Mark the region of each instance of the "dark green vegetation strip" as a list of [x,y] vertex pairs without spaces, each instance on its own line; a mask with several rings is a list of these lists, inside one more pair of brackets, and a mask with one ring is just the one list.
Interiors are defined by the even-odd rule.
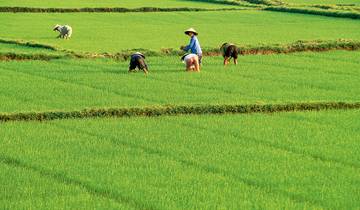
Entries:
[[321,9],[328,10],[338,10],[353,11],[355,12],[360,11],[360,7],[359,7],[354,4],[338,4],[334,5],[310,5],[310,7]]
[[269,6],[271,7],[267,7],[263,8],[263,10],[281,12],[296,13],[305,14],[318,15],[332,17],[348,18],[355,19],[360,19],[360,13],[356,12],[348,11],[328,10],[316,9],[305,8],[295,7],[288,7],[280,6],[282,7],[274,6]]
[[187,7],[171,8],[146,7],[136,8],[122,8],[118,7],[110,8],[42,8],[20,7],[0,7],[0,12],[5,13],[5,12],[14,13],[75,13],[86,12],[109,13],[118,13],[141,12],[168,12],[185,11],[189,12],[208,11],[226,11],[243,10],[243,8],[220,8],[216,9],[202,8],[191,8]]
[[[290,53],[311,51],[314,52],[321,52],[333,50],[360,50],[360,41],[351,40],[343,39],[337,40],[317,40],[307,41],[301,40],[288,44],[277,44],[259,45],[255,46],[251,45],[238,45],[240,55],[253,55],[280,54],[285,54]],[[170,48],[167,49],[161,49],[161,52],[159,53],[152,51],[141,49],[136,49],[122,52],[114,54],[99,54],[85,55],[85,57],[99,57],[122,58],[127,59],[132,51],[141,51],[150,56],[175,55],[182,55],[184,52]],[[217,48],[203,48],[203,54],[207,56],[217,56],[221,55],[221,51]]]
[[0,114],[0,121],[4,122],[13,121],[45,121],[61,119],[70,119],[114,117],[135,117],[144,116],[151,117],[167,115],[193,115],[216,114],[240,114],[263,113],[285,112],[306,111],[316,111],[334,109],[341,110],[356,109],[360,109],[360,102],[355,103],[335,102],[320,102],[318,103],[302,103],[280,104],[270,104],[260,105],[256,104],[244,105],[200,105],[196,106],[188,105],[175,105],[134,108],[120,108],[98,109],[88,109],[80,111],[59,111],[32,113],[24,113]]
[[240,54],[244,55],[263,54],[275,54],[301,52],[309,51],[316,52],[320,52],[334,50],[360,50],[360,42],[358,41],[342,39],[338,40],[322,40],[304,41],[300,40],[293,43],[283,45],[281,44],[266,45],[258,46],[246,46],[240,47]]
[[[133,52],[140,51],[149,56],[178,56],[183,54],[182,51],[171,48],[160,49],[160,52],[144,49],[133,49],[120,52],[114,54],[110,53],[80,53],[72,51],[60,49],[49,45],[13,40],[0,39],[0,43],[9,43],[36,48],[42,48],[66,53],[63,55],[33,54],[4,53],[0,53],[0,60],[47,60],[65,58],[82,58],[86,59],[95,58],[108,58],[120,60],[127,60]],[[314,52],[321,52],[333,50],[360,50],[360,41],[341,39],[339,40],[322,40],[304,41],[300,40],[289,44],[275,44],[254,46],[250,45],[239,45],[239,55],[256,55],[279,54],[285,54],[290,53],[311,51]],[[205,48],[202,53],[207,56],[218,56],[222,54],[218,48]]]
[[15,53],[1,53],[0,51],[0,60],[6,60],[4,61],[11,60],[44,60],[46,61],[68,57],[69,56],[63,55],[57,55],[39,54],[40,53],[34,54]]

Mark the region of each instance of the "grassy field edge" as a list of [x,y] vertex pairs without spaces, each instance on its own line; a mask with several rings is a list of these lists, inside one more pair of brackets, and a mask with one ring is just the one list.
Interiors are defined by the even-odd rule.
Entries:
[[[87,59],[94,58],[108,58],[122,60],[127,60],[133,52],[140,51],[148,56],[180,56],[185,52],[171,48],[164,48],[159,51],[155,51],[146,49],[132,49],[126,50],[116,53],[97,53],[77,52],[58,48],[50,45],[18,40],[9,40],[0,38],[0,43],[11,44],[40,49],[47,49],[52,51],[56,51],[64,53],[63,55],[49,55],[45,53],[30,54],[9,52],[4,52],[0,53],[0,60],[48,60],[64,58],[83,58]],[[244,56],[247,55],[259,55],[280,54],[284,54],[300,52],[321,52],[333,50],[360,50],[360,41],[343,39],[337,40],[313,40],[309,41],[299,40],[295,42],[287,44],[271,44],[267,45],[261,44],[256,46],[250,45],[238,45],[239,54]],[[221,56],[221,51],[217,48],[205,48],[202,53],[206,56]]]
[[3,13],[78,13],[82,12],[91,13],[116,13],[145,12],[182,12],[180,11],[189,12],[214,11],[229,11],[244,10],[244,8],[213,8],[215,9],[208,8],[204,8],[182,7],[172,8],[150,7],[131,8],[117,7],[111,7],[107,8],[103,7],[93,8],[47,8],[25,7],[0,7],[0,12]]
[[349,103],[343,102],[318,102],[316,103],[301,103],[279,104],[267,104],[259,105],[261,104],[238,105],[176,105],[156,106],[146,107],[124,108],[91,109],[87,109],[79,111],[61,111],[39,112],[20,113],[4,114],[0,114],[0,122],[19,121],[46,121],[62,119],[102,118],[111,117],[137,117],[144,116],[148,117],[165,116],[188,115],[222,114],[240,114],[263,113],[288,112],[314,111],[329,110],[339,110],[360,109],[360,102]]
[[271,6],[267,7],[264,7],[263,10],[267,11],[280,12],[295,13],[302,14],[317,15],[330,17],[341,18],[360,19],[360,13],[351,11],[328,10],[319,9],[315,9],[296,7],[295,7],[275,6]]

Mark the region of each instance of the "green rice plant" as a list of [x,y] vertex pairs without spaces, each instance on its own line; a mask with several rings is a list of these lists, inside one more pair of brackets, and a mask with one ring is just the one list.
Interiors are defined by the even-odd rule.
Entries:
[[[148,56],[182,56],[184,52],[183,51],[171,48],[166,48],[162,49],[158,52],[146,49],[134,49],[118,52],[114,54],[110,53],[77,53],[72,51],[53,48],[55,52],[51,51],[41,50],[43,45],[42,44],[32,43],[35,46],[40,46],[35,51],[31,48],[27,48],[28,43],[16,42],[14,43],[5,45],[0,43],[0,53],[1,55],[0,59],[4,60],[8,60],[12,59],[17,60],[26,60],[32,57],[36,60],[46,60],[64,58],[68,57],[75,58],[91,59],[92,58],[109,58],[119,60],[128,60],[132,53],[137,51],[145,54]],[[309,51],[320,52],[334,50],[360,50],[360,42],[352,40],[339,39],[341,40],[318,40],[306,41],[300,40],[293,43],[285,44],[273,44],[253,46],[251,45],[239,45],[238,50],[240,55],[252,55],[261,54],[265,55],[272,54],[292,53]],[[216,48],[203,48],[203,55],[208,56],[217,56],[222,55],[220,49]],[[63,55],[61,56],[53,56],[53,54]],[[31,54],[27,56],[24,52]],[[35,52],[42,52],[42,53],[35,54]]]
[[[86,208],[92,209],[101,207],[108,209],[128,209],[131,208],[124,204],[120,204],[115,201],[109,201],[106,197],[96,196],[95,192],[87,191],[80,187],[60,183],[43,176],[45,172],[32,171],[28,168],[9,166],[9,164],[19,164],[18,161],[11,159],[4,160],[2,155],[1,157],[0,164],[0,183],[2,187],[0,191],[2,198],[0,204],[1,208],[8,209],[23,209],[31,207],[31,208],[42,209],[50,208],[52,209],[70,206],[77,209]],[[34,198],[41,195],[48,195],[49,197],[42,197],[46,200],[38,201]],[[67,199],[70,194],[73,199]],[[72,179],[67,179],[68,183],[70,183]],[[49,171],[47,174],[51,174]],[[56,175],[59,177],[62,175]]]
[[1,39],[0,37],[0,44],[5,44],[20,45],[25,47],[34,48],[39,48],[47,50],[55,51],[59,50],[57,48],[49,45],[36,43],[32,42],[29,42],[17,40]]
[[[101,13],[88,13],[40,14],[0,13],[0,19],[7,23],[0,26],[1,35],[3,39],[27,40],[81,53],[87,52],[100,54],[105,53],[113,54],[131,49],[146,49],[159,52],[163,48],[179,49],[180,46],[189,43],[189,38],[182,32],[189,27],[189,21],[199,32],[199,39],[203,48],[218,49],[225,42],[231,42],[242,46],[247,45],[258,46],[260,42],[266,45],[276,43],[285,44],[301,40],[328,40],[345,39],[360,40],[360,27],[357,20],[329,18],[325,17],[296,14],[244,10],[246,11],[206,12],[197,13],[191,12],[151,13],[110,13],[105,15]],[[58,23],[72,25],[74,32],[72,38],[68,40],[56,39],[57,34],[52,31],[53,26]],[[92,29],[91,36],[89,30],[90,24]],[[238,20],[234,22],[224,20]],[[35,21],[39,24],[30,24]]]
[[323,53],[301,53],[261,56],[245,56],[239,58],[239,65],[223,68],[221,57],[205,57],[201,73],[195,74],[185,72],[185,67],[178,56],[154,57],[147,57],[150,73],[146,78],[141,72],[132,74],[127,73],[129,61],[106,59],[60,59],[48,61],[0,62],[1,79],[0,88],[0,112],[5,113],[59,111],[66,111],[120,107],[124,108],[162,105],[215,105],[278,104],[320,102],[341,102],[352,103],[360,101],[358,92],[359,86],[357,71],[360,67],[358,61],[359,51],[334,51]]
[[[31,12],[75,12],[71,13],[0,13],[0,155],[0,209],[356,209],[360,204],[359,116],[360,112],[359,47],[360,33],[358,20],[299,14],[264,11],[212,11],[240,9],[244,6],[265,7],[267,0],[257,5],[247,4],[241,1],[211,0],[128,0],[114,1],[62,0],[0,0],[0,10]],[[205,52],[201,73],[185,73],[185,65],[181,63],[178,48],[190,40],[182,33],[190,24],[200,32],[199,38]],[[238,66],[231,65],[224,67],[218,49],[223,42],[233,42],[239,46],[241,55]],[[141,72],[131,74],[127,72],[130,54],[136,51],[145,52],[151,73],[146,76]],[[57,23],[72,25],[75,35],[69,40],[59,40],[51,29]],[[354,6],[320,6],[313,10],[310,6],[299,9],[335,13],[358,13]],[[352,3],[356,0],[328,0],[324,3]]]
[[1,197],[0,208],[20,209],[25,208],[81,208],[85,207],[97,209],[212,209],[216,208],[233,209],[322,209],[353,209],[359,207],[359,163],[359,110],[350,111],[328,111],[318,112],[207,116],[179,116],[175,117],[69,120],[55,121],[43,123],[30,122],[0,123],[0,171]]
[[5,60],[14,59],[18,60],[27,59],[44,59],[48,60],[52,59],[65,58],[71,55],[66,55],[69,54],[62,51],[54,50],[53,50],[40,47],[29,47],[28,45],[24,44],[15,44],[13,43],[9,44],[1,43],[1,40],[0,43],[0,60]]

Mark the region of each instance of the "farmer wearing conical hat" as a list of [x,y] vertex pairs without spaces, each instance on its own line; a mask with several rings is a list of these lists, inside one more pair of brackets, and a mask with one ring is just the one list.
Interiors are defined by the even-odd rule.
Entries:
[[185,51],[186,52],[190,51],[192,54],[196,54],[197,55],[199,59],[199,63],[201,64],[202,56],[202,52],[200,44],[197,37],[198,34],[195,29],[191,28],[190,28],[185,31],[185,34],[191,37],[189,45],[185,46],[182,46],[180,49]]
[[67,25],[62,26],[62,25],[57,24],[53,29],[53,31],[57,31],[59,32],[59,36],[57,38],[69,39],[71,37],[72,33],[72,27],[71,27]]
[[148,72],[148,67],[145,61],[145,55],[139,52],[137,52],[131,55],[131,57],[129,67],[129,73],[132,72],[134,72],[136,68],[143,71],[146,75]]
[[238,49],[235,44],[229,43],[225,43],[221,46],[220,50],[224,58],[224,66],[225,66],[229,63],[231,58],[235,59],[234,60],[234,64],[237,65],[238,61],[237,63],[238,53]]

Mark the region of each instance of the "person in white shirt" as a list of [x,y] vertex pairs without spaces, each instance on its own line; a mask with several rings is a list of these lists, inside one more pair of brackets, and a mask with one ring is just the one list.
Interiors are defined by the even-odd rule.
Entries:
[[57,24],[53,29],[53,31],[58,31],[60,33],[58,37],[56,38],[61,38],[66,39],[70,38],[72,34],[72,27],[71,27],[67,25],[63,25],[65,26],[59,25]]
[[191,71],[200,72],[199,57],[198,55],[191,53],[189,54],[187,54],[183,55],[181,59],[186,66],[186,70],[189,71]]

